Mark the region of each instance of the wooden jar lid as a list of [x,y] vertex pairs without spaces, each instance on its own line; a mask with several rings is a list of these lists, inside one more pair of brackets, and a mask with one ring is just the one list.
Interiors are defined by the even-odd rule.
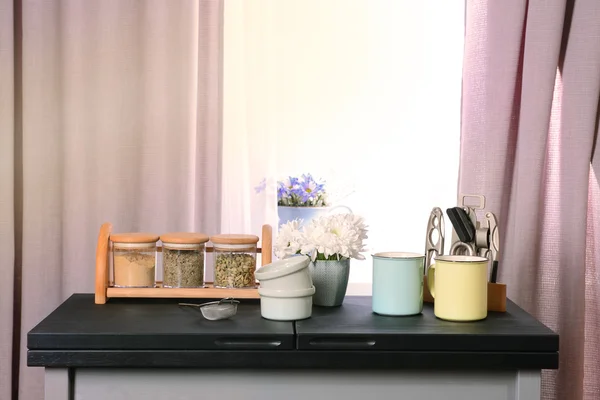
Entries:
[[259,241],[259,237],[254,235],[238,234],[218,234],[220,235],[215,235],[210,238],[211,242],[218,244],[255,244]]
[[110,235],[110,240],[114,243],[154,243],[159,240],[159,236],[155,234],[151,233],[146,233],[136,232],[134,233],[119,233]]
[[161,235],[160,238],[163,243],[184,244],[199,244],[208,242],[209,236],[205,234],[200,233],[182,232],[174,232]]

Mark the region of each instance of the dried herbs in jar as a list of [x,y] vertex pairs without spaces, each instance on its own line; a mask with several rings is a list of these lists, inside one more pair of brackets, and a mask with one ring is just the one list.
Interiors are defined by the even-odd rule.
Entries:
[[253,235],[217,235],[210,238],[214,246],[214,286],[221,288],[251,288],[256,287],[255,270],[256,272],[256,257],[258,237]]
[[205,251],[205,244],[208,240],[208,236],[203,234],[195,233],[180,232],[161,235],[161,239],[163,243],[163,287],[170,288],[195,288],[204,287]]

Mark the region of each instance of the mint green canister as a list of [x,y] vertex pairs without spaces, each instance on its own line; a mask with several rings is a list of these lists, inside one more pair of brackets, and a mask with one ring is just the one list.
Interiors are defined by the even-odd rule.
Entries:
[[406,316],[420,314],[423,309],[423,281],[425,256],[417,253],[397,252],[383,252],[373,254],[372,309],[374,313],[391,316]]

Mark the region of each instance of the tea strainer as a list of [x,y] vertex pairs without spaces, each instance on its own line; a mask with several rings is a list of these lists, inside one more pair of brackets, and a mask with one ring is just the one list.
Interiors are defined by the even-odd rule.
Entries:
[[204,318],[208,320],[220,320],[229,318],[233,316],[237,313],[237,307],[240,302],[232,298],[225,298],[218,301],[214,301],[206,303],[199,304],[187,303],[179,303],[180,306],[186,306],[195,307],[199,308]]

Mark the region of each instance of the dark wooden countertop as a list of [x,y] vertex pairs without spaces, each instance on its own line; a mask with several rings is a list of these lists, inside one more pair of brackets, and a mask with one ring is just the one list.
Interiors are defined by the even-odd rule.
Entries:
[[556,352],[558,348],[558,335],[542,324],[512,302],[508,301],[506,313],[490,312],[486,320],[473,322],[453,322],[441,320],[434,316],[432,305],[426,304],[421,315],[402,317],[381,316],[371,313],[371,297],[347,297],[342,308],[315,308],[311,319],[295,322],[298,339],[298,349],[349,349],[444,351],[536,352]]
[[[85,294],[76,294],[68,299],[37,326],[28,333],[28,346],[29,350],[40,349],[86,350],[166,350],[267,349],[295,349],[293,323],[271,321],[262,319],[257,301],[244,301],[239,304],[237,314],[231,319],[216,321],[205,320],[199,310],[192,307],[178,307],[178,300],[150,299],[137,300],[119,299],[112,299],[105,305],[95,305],[93,296]],[[194,300],[183,300],[182,302],[199,303],[213,300]]]
[[490,313],[485,321],[462,323],[447,322],[434,318],[432,305],[426,304],[422,315],[407,317],[384,317],[371,313],[371,297],[347,297],[342,307],[333,308],[315,307],[311,319],[294,322],[278,322],[261,319],[258,300],[241,300],[236,317],[221,321],[206,321],[196,309],[177,306],[178,300],[158,299],[111,299],[106,305],[96,305],[91,294],[74,294],[28,333],[28,365],[51,367],[159,367],[214,368],[325,368],[348,369],[554,369],[558,367],[558,336],[509,300],[507,313]]

